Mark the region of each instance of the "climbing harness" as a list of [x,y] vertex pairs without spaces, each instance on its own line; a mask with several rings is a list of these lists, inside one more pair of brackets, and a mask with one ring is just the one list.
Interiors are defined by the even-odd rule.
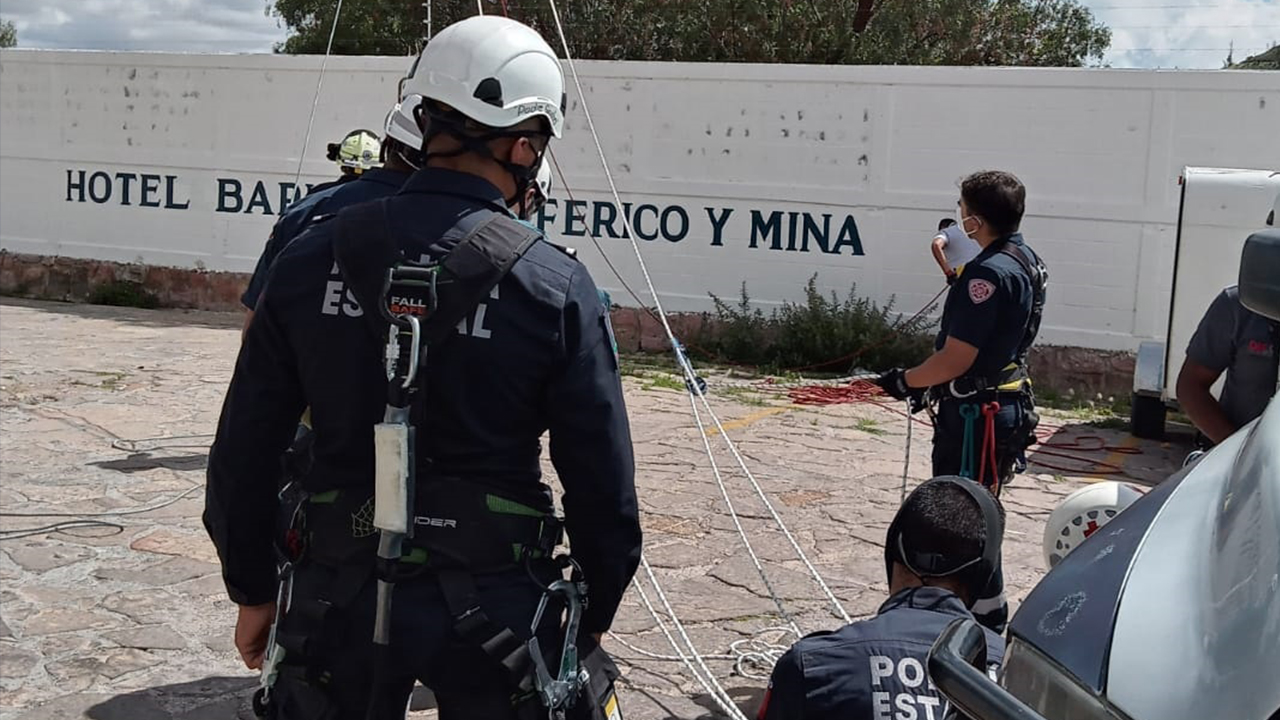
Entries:
[[[375,683],[385,675],[389,652],[392,599],[395,583],[429,569],[435,573],[459,639],[480,649],[503,669],[517,695],[535,693],[553,718],[565,716],[595,674],[604,683],[601,692],[612,693],[607,657],[601,652],[578,658],[578,622],[587,597],[587,586],[576,566],[570,580],[557,580],[545,591],[534,623],[537,628],[550,602],[565,603],[568,611],[560,664],[554,677],[547,668],[536,638],[526,644],[511,630],[493,621],[481,608],[473,573],[549,560],[563,537],[563,525],[552,513],[549,496],[517,498],[472,478],[415,477],[414,436],[409,410],[421,404],[428,350],[456,337],[456,325],[483,300],[541,235],[513,218],[506,210],[466,215],[441,240],[440,247],[451,247],[439,262],[408,262],[389,237],[386,200],[346,209],[338,215],[334,251],[339,270],[360,308],[377,307],[378,313],[364,313],[377,337],[386,334],[385,356],[389,399],[383,423],[375,426],[375,484],[372,524],[381,534],[377,555],[377,591]],[[376,690],[368,711],[372,717],[377,703]],[[571,558],[555,560],[563,569]],[[604,669],[587,673],[585,666]]]
[[1002,242],[998,252],[1012,258],[1025,272],[1032,286],[1032,305],[1018,346],[1014,354],[1016,364],[1025,367],[1028,353],[1039,332],[1047,299],[1048,270],[1039,257],[1028,253],[1024,247],[1011,243],[1006,240]]

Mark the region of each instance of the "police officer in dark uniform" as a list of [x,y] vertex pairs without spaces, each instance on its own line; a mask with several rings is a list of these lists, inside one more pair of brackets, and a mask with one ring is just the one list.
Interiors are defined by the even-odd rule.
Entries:
[[[890,596],[874,618],[855,622],[833,632],[816,633],[797,642],[777,663],[757,720],[858,720],[874,718],[944,718],[946,702],[926,673],[928,652],[941,633],[954,619],[971,617],[968,607],[993,572],[1003,530],[1003,512],[997,500],[984,489],[966,479],[941,477],[924,483],[910,495],[899,510],[886,536],[885,551]],[[1000,636],[987,629],[987,668],[999,667],[1005,645]]]
[[[916,368],[891,370],[877,381],[891,396],[924,404],[925,389],[937,403],[932,458],[934,475],[961,474],[985,485],[995,493],[1026,465],[1024,452],[1033,440],[1037,419],[1026,363],[1027,352],[1038,334],[1048,274],[1038,256],[1024,242],[1019,230],[1025,204],[1025,188],[1013,174],[1000,171],[981,171],[962,180],[958,225],[982,246],[981,253],[967,264],[948,292],[933,355]],[[973,610],[982,623],[1000,632],[1008,620],[1001,573],[997,570],[990,593]]]
[[381,167],[374,167],[352,176],[353,181],[329,184],[325,187],[313,189],[307,196],[289,206],[275,224],[245,291],[242,295],[241,302],[248,312],[245,323],[246,329],[266,282],[271,265],[280,254],[317,216],[335,213],[344,207],[395,194],[421,163],[420,157],[421,133],[415,129],[411,132],[404,123],[394,122],[402,112],[402,103],[397,103],[386,118],[387,134],[381,145]]
[[[634,461],[617,362],[604,309],[585,266],[542,240],[534,241],[446,340],[429,348],[411,415],[415,431],[414,533],[392,570],[397,573],[389,653],[374,653],[375,571],[374,427],[385,415],[388,392],[383,337],[372,334],[365,315],[378,309],[359,304],[335,252],[347,219],[372,207],[385,217],[384,236],[408,259],[440,259],[459,242],[456,227],[490,223],[527,190],[551,136],[559,137],[563,123],[563,76],[558,59],[536,31],[506,18],[479,15],[453,25],[433,38],[406,92],[426,98],[417,116],[424,133],[424,166],[395,197],[347,209],[333,220],[320,219],[285,249],[271,271],[243,344],[210,454],[205,524],[218,550],[229,595],[240,607],[235,643],[249,668],[261,667],[279,645],[286,652],[271,670],[269,715],[286,720],[370,717],[401,718],[415,679],[434,690],[442,718],[523,718],[540,714],[514,662],[546,587],[561,571],[548,560],[558,539],[549,488],[541,482],[540,437],[549,430],[551,459],[563,488],[564,529],[575,561],[590,587],[577,644],[585,657],[595,651],[639,562],[641,538],[634,487]],[[313,465],[302,483],[305,493],[282,544],[275,536],[279,458],[304,407],[309,405],[315,437]],[[291,589],[279,593],[273,547],[284,544],[292,561]],[[560,648],[558,613],[547,612],[537,632],[543,648]],[[290,598],[274,633],[275,598]],[[391,662],[377,675],[372,668],[382,656]]]

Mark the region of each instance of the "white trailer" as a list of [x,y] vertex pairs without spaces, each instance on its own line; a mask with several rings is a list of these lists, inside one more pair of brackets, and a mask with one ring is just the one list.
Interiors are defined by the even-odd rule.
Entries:
[[[1241,169],[1186,167],[1180,177],[1181,195],[1176,234],[1172,297],[1164,342],[1147,341],[1140,344],[1134,376],[1131,423],[1134,436],[1157,439],[1163,436],[1167,408],[1177,406],[1176,382],[1189,342],[1210,303],[1222,289],[1237,282],[1242,245],[1250,234],[1270,225],[1280,225],[1280,171]],[[1214,393],[1222,387],[1220,378]]]

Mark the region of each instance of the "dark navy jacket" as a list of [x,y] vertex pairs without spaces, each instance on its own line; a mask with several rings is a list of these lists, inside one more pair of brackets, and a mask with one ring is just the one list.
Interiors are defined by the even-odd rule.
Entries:
[[[1033,280],[1016,260],[1000,250],[1002,241],[993,243],[967,264],[948,292],[935,347],[941,349],[948,335],[980,349],[974,363],[966,375],[992,377],[1015,360],[1032,308],[1034,296]],[[1024,243],[1021,235],[1015,233],[1003,241],[1022,247],[1033,258],[1037,257]]]
[[[958,596],[940,587],[919,587],[901,591],[885,601],[874,618],[855,622],[833,632],[813,634],[799,641],[777,662],[758,720],[870,720],[877,718],[908,720],[942,720],[946,706],[945,701],[926,674],[929,649],[952,620],[972,617]],[[997,666],[1003,657],[1004,641],[986,628],[988,666]]]
[[272,264],[290,242],[305,230],[312,220],[321,215],[335,213],[342,208],[393,194],[400,189],[409,176],[404,173],[375,167],[352,179],[318,186],[302,199],[290,205],[277,221],[256,266],[247,288],[241,298],[242,305],[249,310],[255,309]]
[[[524,493],[546,488],[541,485],[540,436],[549,429],[551,458],[564,489],[563,504],[572,550],[591,584],[591,603],[583,618],[584,632],[606,630],[638,562],[642,543],[634,487],[634,458],[611,331],[594,283],[583,265],[545,241],[534,243],[474,314],[459,324],[457,336],[429,351],[425,385],[414,420],[418,440],[419,474],[471,478]],[[314,464],[305,486],[315,492],[347,487],[372,492],[374,424],[382,420],[387,400],[382,338],[375,337],[336,268],[331,242],[338,223],[320,218],[282,253],[275,265],[243,342],[210,455],[205,521],[221,557],[231,599],[242,604],[269,602],[276,594],[270,530],[280,475],[278,458],[290,443],[303,408],[309,406],[314,434]],[[473,175],[427,168],[413,175],[400,193],[389,200],[388,217],[391,236],[409,258],[418,258],[462,217],[471,213],[507,212],[498,188]]]

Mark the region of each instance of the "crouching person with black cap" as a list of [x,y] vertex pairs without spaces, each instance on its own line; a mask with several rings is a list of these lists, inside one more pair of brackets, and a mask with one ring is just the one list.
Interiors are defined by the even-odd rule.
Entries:
[[[757,720],[862,720],[900,718],[943,719],[947,703],[926,674],[928,652],[943,630],[956,618],[972,617],[969,609],[995,569],[1003,532],[1003,509],[987,489],[961,477],[938,477],[919,486],[901,506],[886,535],[885,554],[890,596],[873,618],[855,622],[835,631],[816,633],[797,642],[777,663]],[[984,628],[987,640],[986,658],[990,671],[999,666],[1005,646],[1000,636]]]

